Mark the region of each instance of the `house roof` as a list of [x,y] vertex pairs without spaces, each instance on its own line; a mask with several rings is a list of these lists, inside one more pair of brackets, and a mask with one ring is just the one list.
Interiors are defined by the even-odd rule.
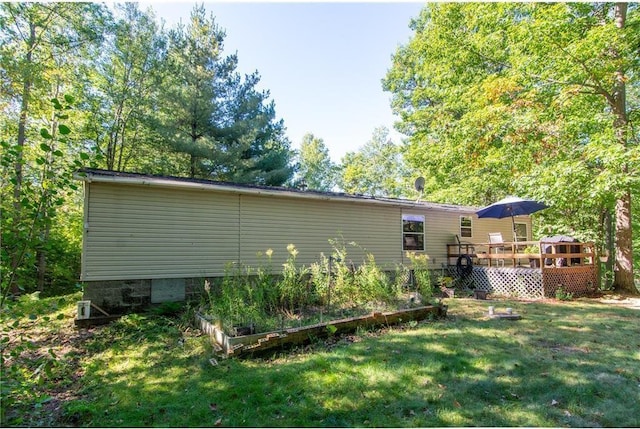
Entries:
[[86,168],[76,171],[75,178],[86,182],[119,183],[124,184],[188,189],[199,189],[230,193],[286,197],[302,199],[328,200],[372,204],[378,204],[420,209],[444,210],[465,213],[474,213],[480,208],[476,207],[418,201],[396,198],[377,197],[358,194],[352,194],[333,192],[324,192],[283,187],[233,183],[201,179],[133,173],[111,171],[106,170]]

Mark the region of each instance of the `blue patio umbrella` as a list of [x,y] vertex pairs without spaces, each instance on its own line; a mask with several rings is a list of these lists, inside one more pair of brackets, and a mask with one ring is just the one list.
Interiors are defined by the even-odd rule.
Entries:
[[499,219],[511,216],[512,220],[514,235],[515,239],[515,223],[514,216],[528,215],[549,207],[545,204],[534,200],[525,199],[513,196],[509,196],[488,206],[477,211],[476,213],[479,218],[497,218]]

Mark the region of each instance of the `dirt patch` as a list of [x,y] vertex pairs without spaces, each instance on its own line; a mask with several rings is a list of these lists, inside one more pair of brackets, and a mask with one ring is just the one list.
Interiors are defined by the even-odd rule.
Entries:
[[[578,300],[588,302],[594,302],[633,309],[640,310],[640,297],[636,296],[623,295],[619,294],[610,294],[594,293],[592,296],[577,298]],[[491,299],[486,301],[488,303],[492,301],[496,302],[507,301],[516,301],[522,304],[548,304],[569,303],[572,301],[562,301],[552,298],[530,299],[504,298],[500,297],[491,297]]]
[[638,310],[640,310],[640,297],[635,297],[619,295],[605,295],[599,298],[598,301],[605,304],[618,306]]

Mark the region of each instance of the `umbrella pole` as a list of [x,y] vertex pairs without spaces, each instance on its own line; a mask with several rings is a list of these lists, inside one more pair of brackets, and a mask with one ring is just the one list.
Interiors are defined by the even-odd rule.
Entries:
[[[517,247],[517,236],[515,223],[515,219],[513,215],[513,213],[511,216],[512,220],[513,238],[514,244],[512,247],[512,252],[516,253],[518,252]],[[514,267],[515,265],[515,258],[513,261]],[[518,265],[520,265],[520,261],[518,258]]]

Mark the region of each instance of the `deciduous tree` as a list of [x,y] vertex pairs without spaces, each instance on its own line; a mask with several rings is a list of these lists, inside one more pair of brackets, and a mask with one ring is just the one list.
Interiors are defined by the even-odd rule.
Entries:
[[316,137],[311,133],[307,133],[303,137],[297,158],[297,182],[296,186],[319,191],[331,191],[336,184],[336,165],[332,162],[328,149],[324,143],[323,139]]
[[[62,113],[63,94],[77,91],[76,74],[87,52],[94,47],[101,38],[104,15],[103,7],[95,4],[57,3],[1,3],[0,8],[0,53],[2,126],[8,132],[1,137],[3,147],[2,170],[2,264],[10,274],[3,277],[3,287],[10,287],[15,292],[34,289],[33,281],[37,282],[37,287],[42,290],[46,277],[51,228],[55,225],[56,208],[63,204],[70,188],[60,190],[60,184],[68,184],[68,178],[59,167],[83,149],[67,136],[69,129],[60,122],[69,119],[69,113]],[[51,102],[57,111],[51,115]]]
[[412,24],[415,34],[410,42],[398,50],[384,83],[385,88],[393,93],[393,107],[402,117],[401,130],[411,136],[407,158],[414,168],[421,169],[427,179],[426,190],[431,198],[442,201],[484,205],[508,194],[516,194],[543,199],[553,207],[540,214],[541,232],[570,234],[604,243],[607,213],[615,213],[616,282],[620,289],[634,293],[632,257],[631,194],[640,187],[638,144],[633,124],[638,115],[637,80],[638,66],[639,22],[635,5],[570,3],[546,4],[492,3],[488,4],[436,4],[427,6]]
[[115,4],[115,21],[106,33],[100,56],[86,67],[88,79],[85,84],[91,89],[84,103],[89,113],[83,132],[86,137],[94,141],[104,160],[104,168],[117,171],[132,170],[147,173],[149,163],[143,163],[143,159],[149,157],[149,152],[159,152],[154,146],[155,128],[154,115],[166,72],[163,61],[165,55],[166,35],[158,28],[152,11],[142,12],[136,3],[126,3],[122,5]]
[[339,182],[342,189],[347,192],[376,196],[406,197],[414,191],[409,179],[410,173],[402,157],[402,147],[394,143],[389,137],[389,132],[387,128],[381,127],[374,130],[371,140],[364,145],[359,151],[347,153],[342,159]]

